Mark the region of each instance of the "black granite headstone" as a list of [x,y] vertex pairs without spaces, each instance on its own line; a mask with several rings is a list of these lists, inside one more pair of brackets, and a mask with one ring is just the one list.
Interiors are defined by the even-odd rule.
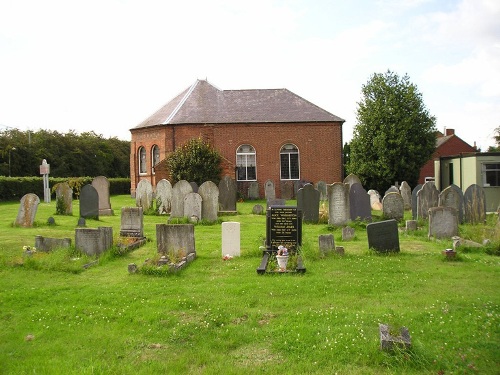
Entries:
[[266,217],[266,249],[276,251],[278,246],[282,245],[292,252],[298,250],[302,243],[302,216],[301,212],[297,207],[289,206],[272,206],[267,210]]
[[363,221],[370,221],[372,220],[370,200],[370,197],[367,192],[360,183],[353,183],[350,188],[349,194],[350,204],[350,212],[351,220],[359,219]]
[[299,189],[297,193],[297,208],[302,211],[303,215],[303,222],[317,223],[319,220],[319,212],[320,192],[316,189],[310,184],[306,184],[304,187]]
[[389,220],[368,224],[366,228],[367,229],[368,243],[369,248],[374,250],[378,252],[398,252],[400,251],[398,230],[397,221],[392,219],[393,220]]

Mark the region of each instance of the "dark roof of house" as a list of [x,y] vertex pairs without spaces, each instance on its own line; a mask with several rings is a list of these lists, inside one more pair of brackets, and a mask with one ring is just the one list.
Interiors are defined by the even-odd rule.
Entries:
[[182,92],[137,126],[131,130],[153,126],[171,124],[189,124],[260,123],[311,122],[345,122],[341,118],[315,105],[286,89],[221,90],[217,88],[205,80],[197,80],[193,85]]

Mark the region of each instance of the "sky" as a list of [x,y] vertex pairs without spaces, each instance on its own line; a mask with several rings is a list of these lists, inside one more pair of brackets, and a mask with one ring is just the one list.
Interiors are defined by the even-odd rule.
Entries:
[[0,130],[13,128],[35,131],[43,129],[65,133],[72,130],[78,133],[92,131],[103,136],[131,140],[130,130],[198,79],[206,79],[221,90],[285,88],[326,110],[344,119],[343,136],[345,143],[351,139],[356,121],[357,104],[361,99],[361,89],[374,73],[383,73],[390,70],[401,76],[406,74],[417,87],[430,114],[436,117],[436,129],[452,128],[461,139],[486,151],[494,142],[495,129],[500,125],[500,0],[185,0],[181,1],[161,0],[0,0]]

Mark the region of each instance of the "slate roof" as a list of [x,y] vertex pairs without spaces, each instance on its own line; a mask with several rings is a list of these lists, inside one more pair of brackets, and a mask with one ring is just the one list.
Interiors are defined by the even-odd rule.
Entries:
[[182,92],[145,120],[131,130],[169,124],[197,124],[280,123],[313,122],[345,122],[341,118],[315,105],[286,89],[221,90],[217,88],[205,80],[197,80],[193,85]]

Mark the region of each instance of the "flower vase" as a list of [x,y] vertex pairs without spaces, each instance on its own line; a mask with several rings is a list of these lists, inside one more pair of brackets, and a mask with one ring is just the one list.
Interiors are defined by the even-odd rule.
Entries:
[[289,257],[288,255],[284,256],[280,255],[277,255],[276,257],[279,269],[282,272],[286,271],[288,261]]

